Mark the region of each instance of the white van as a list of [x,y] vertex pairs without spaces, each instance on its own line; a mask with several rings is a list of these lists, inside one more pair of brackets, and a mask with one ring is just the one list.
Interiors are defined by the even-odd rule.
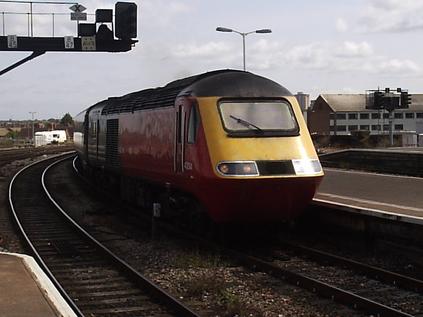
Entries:
[[64,130],[54,130],[52,131],[40,131],[35,133],[35,147],[42,146],[49,144],[56,143],[64,143],[66,140],[66,131]]

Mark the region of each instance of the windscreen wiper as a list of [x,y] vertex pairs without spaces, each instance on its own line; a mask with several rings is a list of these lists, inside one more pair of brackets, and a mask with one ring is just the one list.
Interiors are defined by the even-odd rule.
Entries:
[[237,121],[237,123],[238,123],[248,128],[253,128],[258,131],[260,132],[264,131],[261,128],[254,124],[250,122],[240,118],[236,117],[232,115],[230,115],[230,119],[231,118]]

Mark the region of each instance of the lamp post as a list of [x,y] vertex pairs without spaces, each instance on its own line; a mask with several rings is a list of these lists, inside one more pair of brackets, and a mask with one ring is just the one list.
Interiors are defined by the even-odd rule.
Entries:
[[255,33],[272,33],[271,29],[261,29],[248,32],[240,32],[236,30],[228,28],[222,27],[218,27],[217,26],[216,31],[221,32],[233,32],[238,34],[242,36],[243,44],[243,70],[246,71],[246,63],[245,44],[245,37],[250,34]]
[[35,141],[34,137],[35,139],[34,132],[34,115],[38,112],[28,112],[31,114],[32,118],[32,141],[33,145],[35,145]]

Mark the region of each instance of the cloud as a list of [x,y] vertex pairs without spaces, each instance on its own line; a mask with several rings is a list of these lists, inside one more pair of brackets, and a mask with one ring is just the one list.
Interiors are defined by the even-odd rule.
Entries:
[[193,11],[193,6],[189,5],[186,2],[178,1],[152,0],[146,0],[142,2],[143,17],[144,16],[148,19],[148,23],[161,27],[165,27],[172,26],[172,21],[176,18],[180,16],[186,15]]
[[[398,75],[414,75],[421,71],[420,65],[409,59],[403,59],[377,54],[369,43],[365,41],[357,42],[353,41],[335,42],[316,42],[293,46],[266,39],[262,39],[255,41],[249,41],[246,50],[246,65],[248,70],[255,71],[261,71],[283,69],[297,69],[330,72],[358,72],[370,74],[387,73],[394,73]],[[242,52],[239,47],[231,43],[210,41],[203,43],[196,42],[177,45],[166,53],[162,50],[162,54],[169,54],[170,58],[177,58],[182,65],[187,59],[192,64],[201,64],[212,68],[233,67],[240,68],[242,64]]]
[[298,67],[308,69],[326,69],[330,66],[329,61],[327,57],[328,49],[326,45],[319,43],[312,43],[308,44],[295,46],[289,49],[284,55],[283,60],[285,64],[292,65],[295,67]]
[[187,58],[207,58],[211,57],[212,58],[217,56],[221,56],[221,54],[226,54],[230,52],[233,48],[229,45],[223,42],[212,42],[214,41],[202,44],[193,43],[189,44],[180,44],[176,46],[172,52],[172,55],[176,57]]
[[373,48],[366,42],[357,42],[346,41],[342,43],[314,43],[292,47],[284,55],[282,62],[290,67],[325,71],[330,72],[357,72],[374,74],[387,73],[394,73],[397,75],[412,75],[421,72],[421,67],[411,60],[407,59],[403,60],[375,54]]
[[403,72],[413,72],[415,73],[420,72],[421,68],[415,63],[413,61],[409,60],[387,59],[389,60],[383,60],[379,62],[376,66],[376,69],[382,72],[396,72],[394,73]]
[[363,9],[363,13],[359,19],[358,23],[360,31],[365,32],[405,32],[423,28],[423,17],[421,13],[423,9],[423,2],[420,0],[369,0],[367,4]]
[[337,48],[336,52],[336,56],[343,57],[364,57],[369,56],[373,54],[373,49],[366,41],[358,43],[349,41],[345,41],[341,46]]
[[336,23],[336,30],[339,32],[346,32],[348,29],[348,25],[346,21],[342,18],[337,18]]

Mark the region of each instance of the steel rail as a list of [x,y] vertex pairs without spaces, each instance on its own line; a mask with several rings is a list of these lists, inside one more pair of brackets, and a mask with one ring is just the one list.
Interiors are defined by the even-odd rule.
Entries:
[[9,203],[14,219],[23,237],[25,242],[30,249],[35,259],[42,269],[52,282],[59,292],[64,299],[75,313],[78,316],[84,316],[77,306],[60,284],[49,269],[36,249],[32,243],[23,227],[18,215],[15,209],[12,196],[13,185],[20,174],[27,169],[32,167],[35,165],[61,156],[71,154],[68,152],[60,154],[32,163],[26,166],[17,172],[13,177],[9,184],[9,188],[8,195]]
[[259,270],[277,278],[285,280],[291,284],[319,294],[320,296],[328,298],[348,306],[351,306],[355,309],[359,309],[378,316],[399,317],[412,317],[412,315],[374,301],[368,299],[350,292],[306,276],[282,268],[278,266],[255,257],[246,255],[240,252],[230,249],[225,249],[224,252],[237,260],[244,265],[254,270]]
[[339,265],[343,265],[350,268],[361,272],[368,276],[386,283],[391,283],[396,286],[413,291],[423,293],[423,281],[418,279],[407,276],[394,272],[383,269],[354,260],[305,246],[289,242],[282,241],[281,243],[291,248],[301,251],[314,258],[320,260],[327,261],[331,263],[335,263]]
[[[141,274],[129,265],[110,250],[98,241],[70,217],[54,199],[48,190],[45,181],[45,176],[49,169],[55,165],[71,158],[68,157],[52,163],[43,172],[41,181],[44,190],[47,196],[53,204],[70,223],[94,245],[105,254],[129,276],[135,282],[140,286],[145,289],[155,298],[163,303],[174,311],[178,313],[178,316],[199,317],[197,313],[193,311],[167,292]],[[76,157],[73,161],[75,162]]]
[[[371,300],[353,293],[328,284],[282,268],[273,264],[252,256],[245,255],[244,253],[231,249],[226,248],[209,241],[190,233],[180,231],[171,226],[161,223],[161,226],[172,232],[180,234],[198,243],[204,247],[220,251],[249,269],[261,271],[266,273],[276,278],[286,281],[292,285],[297,286],[344,305],[379,316],[406,317],[411,317],[412,315]],[[80,173],[76,165],[77,156],[73,162],[73,168],[77,174],[81,177]]]

